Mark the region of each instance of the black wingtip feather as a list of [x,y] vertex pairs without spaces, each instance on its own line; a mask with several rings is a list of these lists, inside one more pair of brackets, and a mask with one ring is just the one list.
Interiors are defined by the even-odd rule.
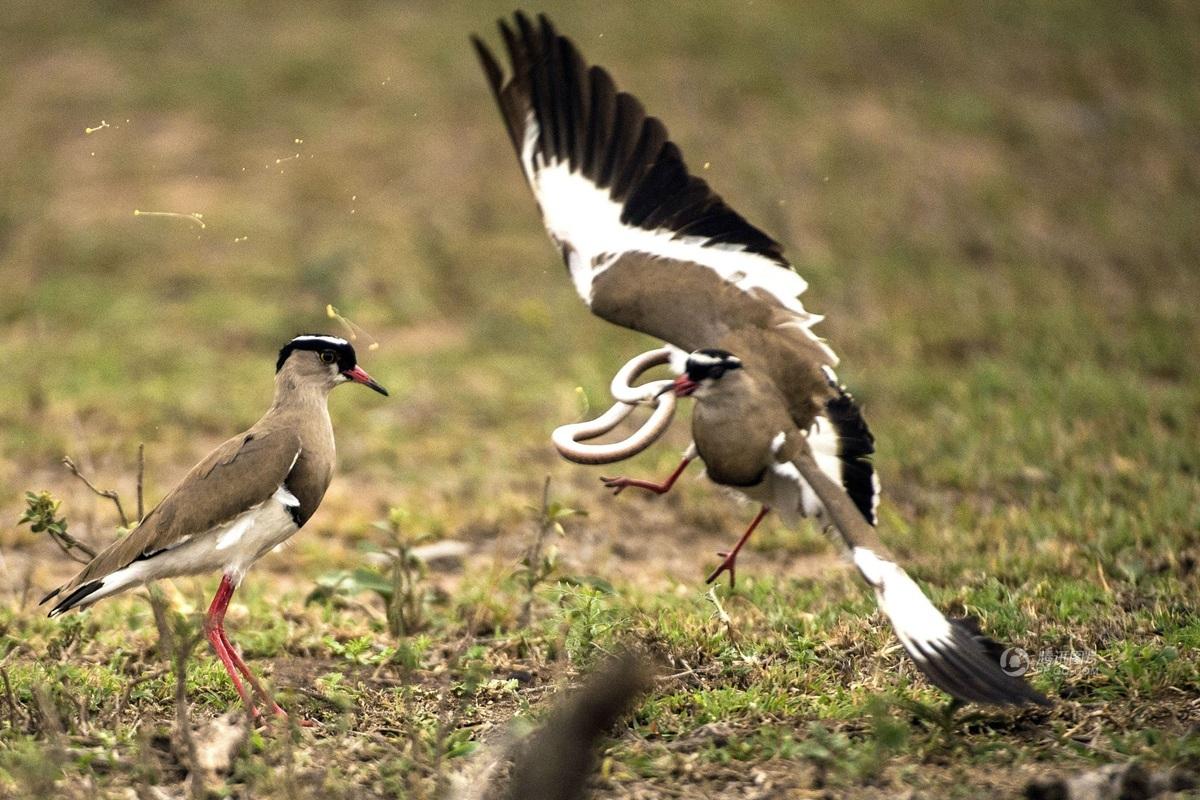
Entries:
[[501,66],[485,43],[477,36],[471,35],[471,40],[497,104],[514,147],[520,148],[520,129],[517,111],[506,97],[503,91],[504,78]]
[[[538,15],[536,24],[520,10],[513,15],[513,25],[502,19],[499,26],[514,74],[504,84],[501,69],[484,46],[473,39],[485,73],[492,86],[519,157],[523,143],[524,114],[532,110],[539,128],[537,151],[545,161],[565,161],[600,188],[609,188],[612,201],[622,204],[622,223],[653,230],[665,229],[677,236],[696,236],[706,239],[706,244],[734,245],[788,267],[780,245],[733,210],[701,179],[689,173],[677,147],[670,146],[665,127],[657,119],[647,116],[639,100],[618,90],[604,68],[588,66],[571,40],[559,34],[545,14]],[[704,202],[696,197],[702,189]]]
[[478,35],[472,33],[469,38],[484,71],[490,87],[494,95],[498,98],[503,79],[502,69],[491,52]]
[[842,463],[842,485],[866,520],[872,525],[877,523],[875,510],[877,489],[874,478],[874,467],[871,457],[875,451],[873,435],[852,395],[843,387],[834,383],[837,394],[826,402],[825,412],[838,437],[838,455]]
[[78,587],[52,608],[48,615],[51,617],[57,616],[80,605],[87,597],[99,589],[103,586],[103,580],[93,580]]
[[[602,146],[611,136],[611,122],[615,112],[616,96],[617,92],[609,76],[604,70],[594,66],[587,69],[587,79],[590,97],[588,118],[579,161],[581,172],[587,175],[598,175],[596,158],[602,151]],[[584,67],[583,60],[579,58],[579,66]]]

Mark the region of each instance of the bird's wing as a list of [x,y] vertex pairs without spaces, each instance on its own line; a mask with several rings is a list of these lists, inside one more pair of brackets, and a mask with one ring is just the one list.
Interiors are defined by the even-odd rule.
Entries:
[[502,20],[499,24],[512,71],[507,77],[496,58],[476,36],[472,38],[526,177],[534,193],[550,237],[560,249],[577,291],[594,313],[617,324],[653,335],[687,351],[716,344],[733,327],[756,324],[817,351],[820,363],[834,364],[837,358],[810,330],[821,318],[806,312],[798,298],[807,285],[785,260],[780,245],[728,206],[702,179],[689,173],[679,150],[657,118],[647,116],[639,100],[617,89],[607,72],[598,66],[587,67],[573,43],[557,33],[544,14],[535,23],[518,11],[513,26]]
[[998,656],[1005,648],[983,634],[974,619],[948,619],[932,603],[916,583],[891,557],[850,497],[817,464],[806,441],[799,440],[780,447],[774,469],[781,475],[802,481],[816,494],[842,545],[862,576],[874,588],[880,608],[886,614],[903,646],[918,667],[934,684],[960,701],[1000,705],[1033,703],[1049,706],[1050,701],[1030,686],[1020,675],[1006,670],[1007,664]]
[[252,430],[223,443],[192,469],[128,535],[105,548],[70,581],[47,595],[42,602],[64,593],[69,598],[73,592],[137,561],[149,557],[209,531],[270,498],[286,481],[300,454],[299,436],[291,430],[258,431]]

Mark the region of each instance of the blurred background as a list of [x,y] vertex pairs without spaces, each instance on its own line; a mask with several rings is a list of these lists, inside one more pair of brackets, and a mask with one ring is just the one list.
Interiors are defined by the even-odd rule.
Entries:
[[[558,463],[546,441],[551,425],[581,413],[576,384],[599,406],[609,372],[649,341],[592,319],[577,300],[543,231],[465,37],[479,31],[496,43],[493,20],[510,9],[498,3],[55,3],[10,1],[1,20],[0,93],[0,343],[10,368],[0,387],[0,517],[12,518],[21,489],[63,479],[57,457],[89,451],[102,476],[128,475],[137,441],[146,441],[152,497],[212,445],[255,419],[269,401],[274,351],[296,332],[339,329],[323,312],[330,302],[381,341],[363,363],[395,392],[391,402],[342,391],[334,397],[344,493],[488,516],[506,491],[528,494],[546,470],[574,481],[582,470]],[[829,318],[819,329],[843,359],[842,376],[864,401],[879,438],[882,473],[894,502],[916,485],[977,489],[1020,478],[1023,466],[1057,475],[1119,455],[1140,495],[1196,460],[1200,177],[1197,11],[1188,3],[824,4],[720,2],[699,4],[547,4],[555,23],[665,121],[690,163],[750,219],[780,240],[811,287],[805,304]],[[133,215],[135,210],[198,214],[197,220]]]
[[[398,505],[427,530],[510,555],[547,474],[566,503],[591,512],[563,550],[591,571],[652,587],[698,584],[717,550],[753,513],[693,479],[676,498],[605,497],[595,469],[560,462],[547,440],[553,426],[606,406],[610,373],[653,341],[593,319],[578,300],[544,231],[466,37],[476,31],[498,46],[494,22],[511,4],[490,2],[5,2],[0,21],[0,430],[0,542],[13,611],[72,569],[17,520],[25,489],[50,489],[63,499],[77,535],[102,543],[113,534],[112,516],[58,465],[65,453],[86,465],[96,483],[131,493],[137,443],[146,442],[148,500],[153,502],[216,443],[253,422],[270,402],[275,351],[295,333],[340,330],[324,313],[331,303],[380,341],[361,361],[393,397],[341,389],[332,399],[340,468],[325,505],[285,558],[266,559],[260,570],[291,576],[300,592],[332,564],[354,564],[371,522]],[[1036,580],[1130,581],[1200,546],[1200,11],[1190,2],[891,3],[541,3],[561,30],[665,122],[691,167],[749,219],[779,240],[810,285],[804,304],[827,318],[818,328],[843,360],[838,373],[861,400],[877,437],[887,535],[929,581],[988,573],[1009,587]],[[743,572],[788,577],[824,546],[814,532],[773,527],[743,562]],[[639,477],[667,471],[688,440],[684,414],[663,444],[620,469]]]

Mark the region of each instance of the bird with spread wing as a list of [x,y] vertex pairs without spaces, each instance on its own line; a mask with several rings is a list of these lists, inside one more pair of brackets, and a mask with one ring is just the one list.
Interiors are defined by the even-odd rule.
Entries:
[[690,173],[662,123],[629,94],[618,90],[606,70],[586,64],[571,40],[558,34],[544,14],[535,22],[518,11],[512,23],[498,23],[510,66],[508,74],[479,37],[473,42],[551,239],[560,251],[575,289],[593,313],[611,322],[659,338],[677,350],[674,395],[694,398],[693,442],[678,469],[663,483],[625,478],[603,479],[616,493],[630,486],[665,493],[695,456],[703,460],[709,478],[763,504],[759,515],[708,581],[728,570],[732,581],[738,552],[769,509],[789,518],[811,517],[830,534],[874,592],[903,646],[923,673],[958,701],[991,704],[1050,703],[1019,676],[1003,670],[1002,646],[984,635],[974,620],[946,618],[888,553],[875,532],[879,485],[871,459],[874,439],[855,401],[835,377],[836,355],[811,329],[821,318],[806,311],[799,299],[807,285],[785,259],[780,245],[733,210],[702,179]]

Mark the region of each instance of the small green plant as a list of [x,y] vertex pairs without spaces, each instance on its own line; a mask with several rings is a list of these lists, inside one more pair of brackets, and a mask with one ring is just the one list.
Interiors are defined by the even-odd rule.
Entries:
[[864,740],[856,741],[843,732],[830,731],[824,724],[813,722],[808,729],[808,738],[799,743],[797,752],[811,761],[818,770],[818,784],[824,784],[831,772],[858,782],[871,782],[881,773],[889,758],[908,743],[909,727],[890,716],[886,701],[876,696],[867,703],[865,710],[871,721],[870,735]]
[[323,574],[316,579],[317,587],[306,597],[306,602],[321,602],[340,596],[348,596],[363,592],[374,592],[385,602],[388,630],[394,637],[403,637],[418,632],[427,625],[426,607],[428,596],[423,580],[426,574],[425,564],[417,554],[417,548],[436,537],[427,530],[416,530],[412,522],[413,516],[407,509],[392,507],[385,520],[376,521],[373,526],[387,533],[391,549],[370,548],[375,552],[383,554],[388,562],[383,571],[369,567],[359,567],[353,570],[338,570]]
[[486,681],[491,677],[493,668],[489,660],[489,654],[487,648],[481,645],[469,646],[457,661],[451,665],[451,670],[456,679],[454,690],[457,695],[466,697],[473,696]]
[[76,539],[68,531],[68,523],[65,517],[59,515],[61,504],[49,491],[36,492],[28,491],[25,494],[26,509],[18,521],[18,525],[29,524],[33,533],[46,533],[68,556],[84,564],[95,555],[95,550]]
[[553,575],[558,565],[558,548],[552,543],[546,541],[551,532],[560,537],[566,536],[563,521],[573,516],[585,516],[587,512],[568,507],[559,501],[550,499],[550,477],[544,483],[540,507],[529,506],[535,517],[537,531],[533,543],[526,552],[513,576],[526,588],[526,595],[517,624],[523,628],[529,626],[535,589]]
[[368,635],[363,635],[350,640],[343,644],[331,636],[326,636],[323,641],[330,650],[352,662],[362,664],[369,663],[370,659],[373,641],[372,637]]
[[358,696],[356,691],[346,683],[344,673],[334,671],[328,673],[316,679],[315,683],[322,696],[332,705],[343,712],[353,708]]
[[569,659],[578,664],[588,664],[598,651],[608,652],[605,648],[615,645],[616,633],[628,624],[629,618],[619,609],[615,596],[597,587],[563,582],[558,582],[553,593],[559,610],[558,619],[559,629],[564,631],[564,646]]
[[394,636],[405,636],[419,631],[426,624],[425,611],[427,594],[422,581],[426,573],[425,563],[413,552],[418,546],[433,539],[433,534],[426,530],[414,531],[411,522],[411,514],[405,509],[393,507],[389,511],[387,519],[376,523],[375,527],[388,533],[395,550],[392,554],[390,574],[392,594],[387,606],[387,618],[389,630]]

